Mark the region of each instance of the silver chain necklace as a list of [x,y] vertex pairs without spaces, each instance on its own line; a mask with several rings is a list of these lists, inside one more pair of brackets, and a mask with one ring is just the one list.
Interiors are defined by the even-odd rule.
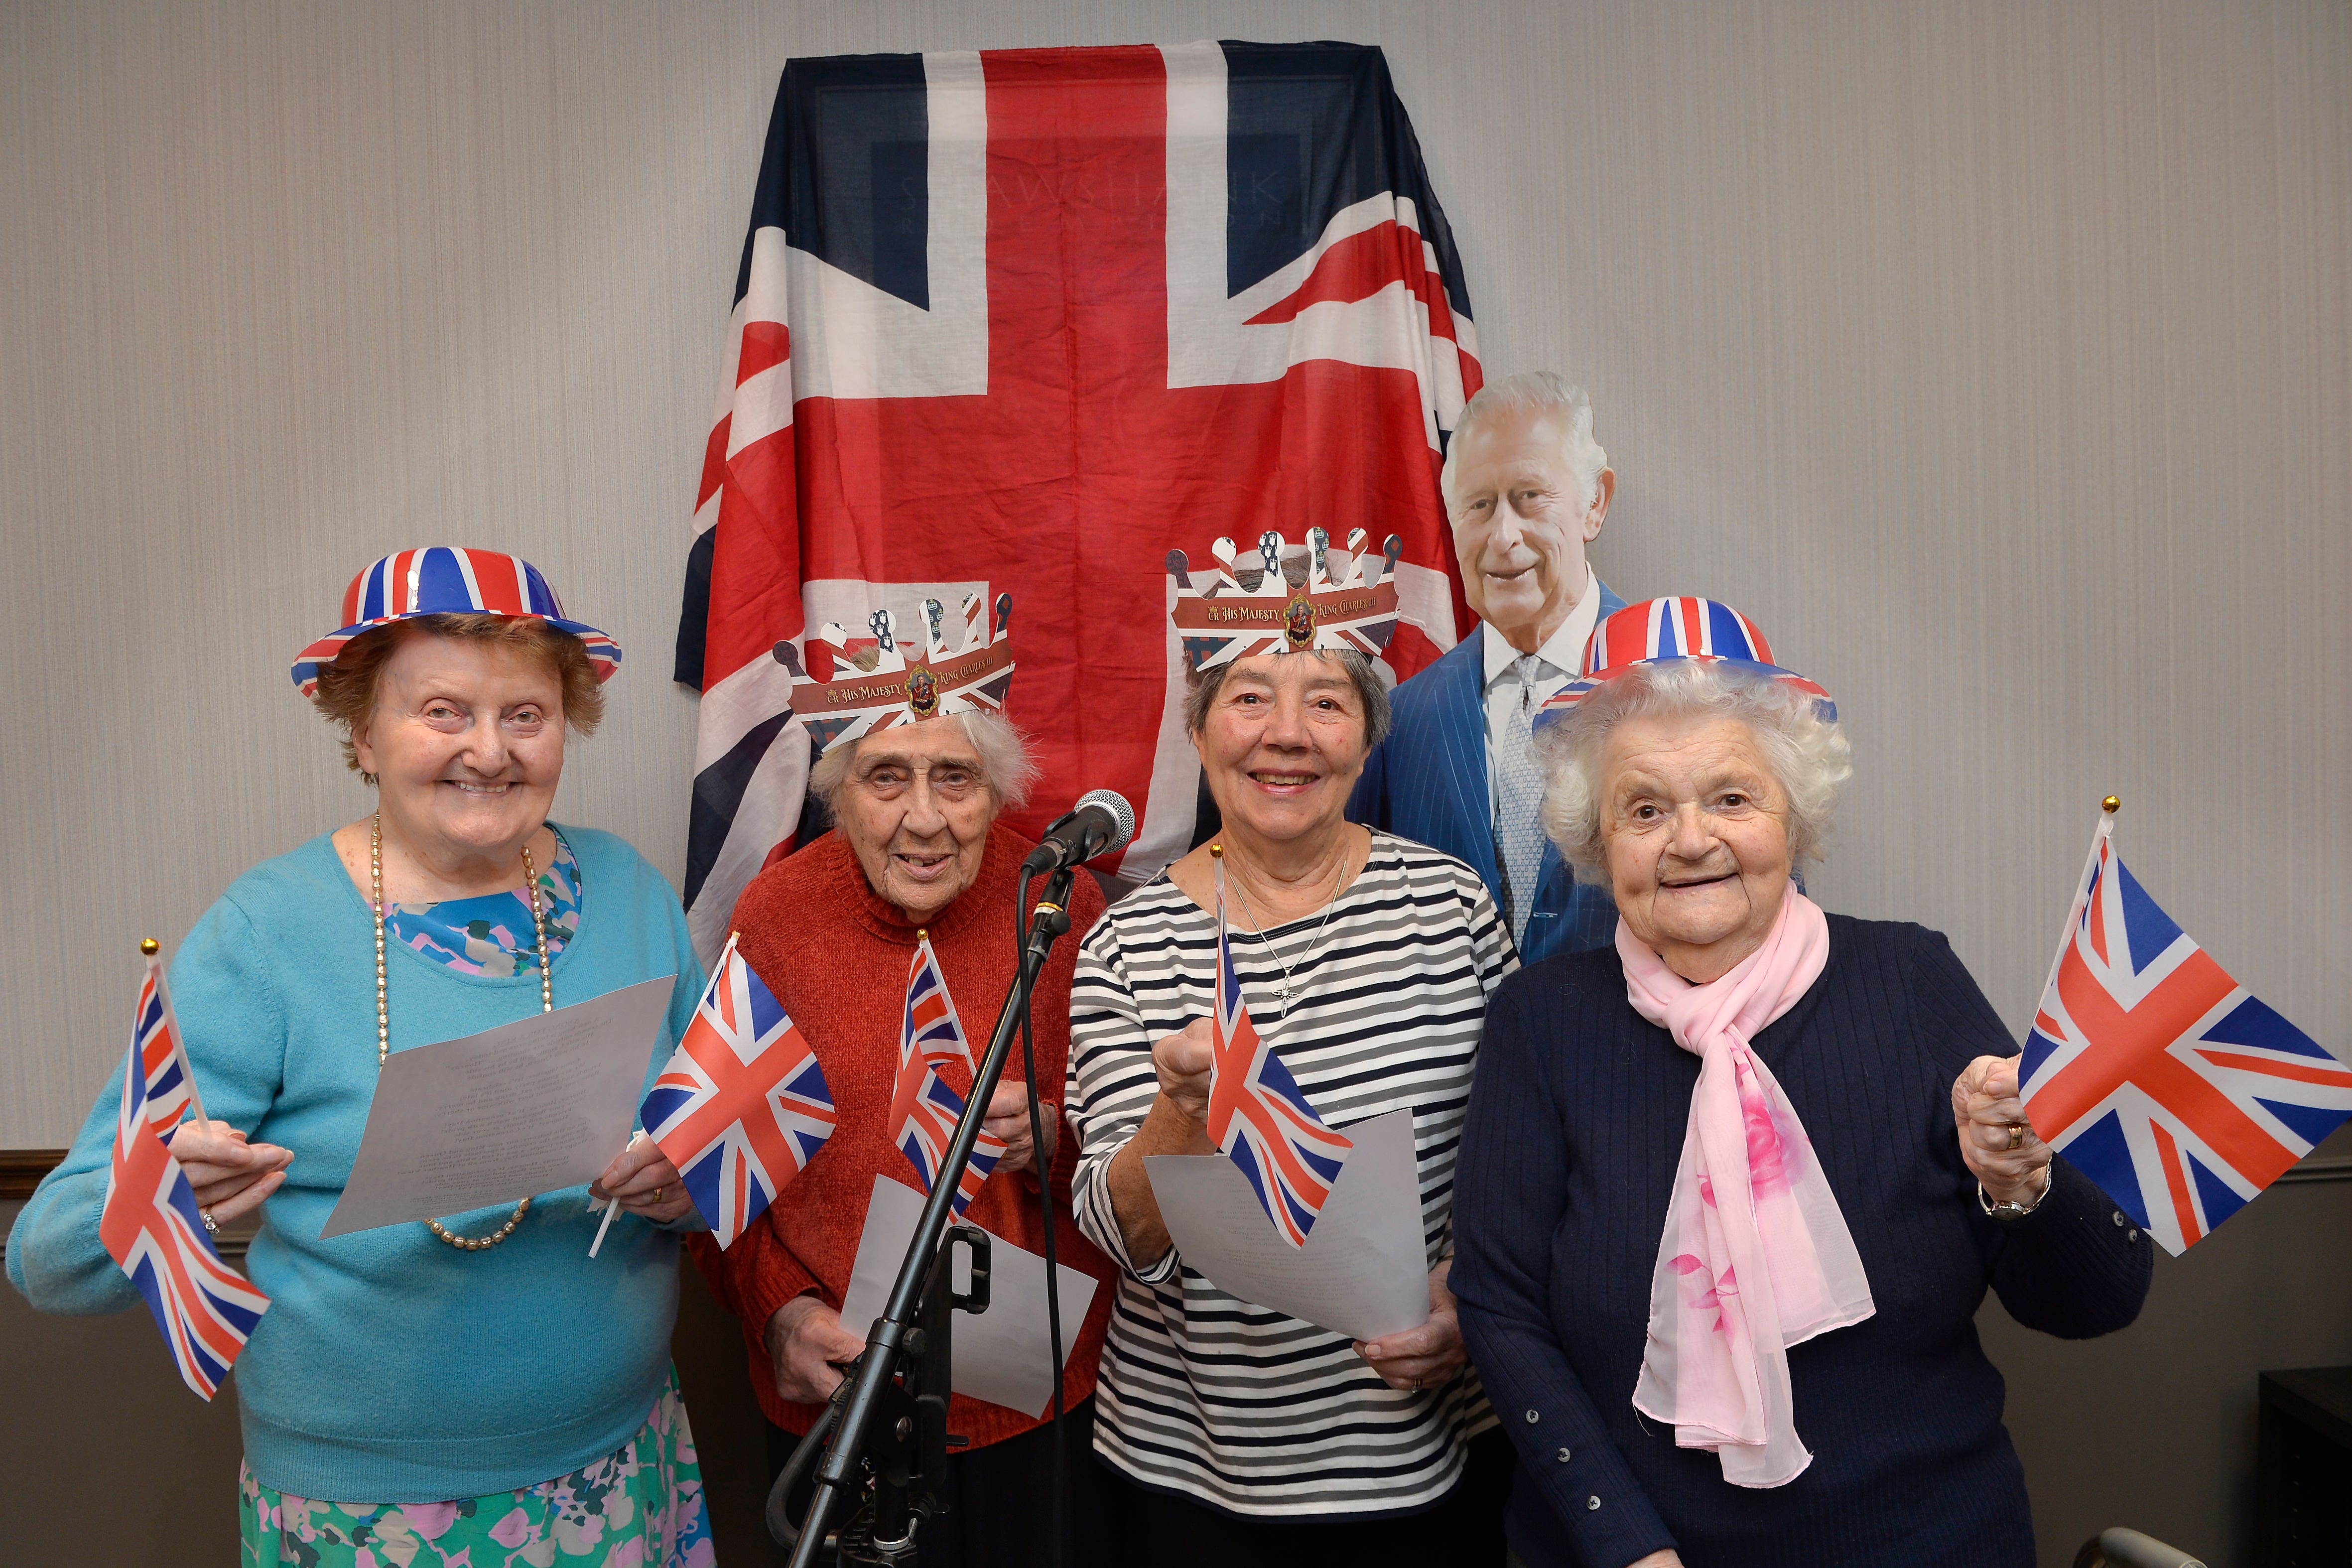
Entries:
[[[1285,1017],[1295,1000],[1298,987],[1291,965],[1278,946],[1265,931],[1237,876],[1231,882],[1244,905],[1245,914],[1263,946],[1274,956],[1285,973],[1283,983],[1275,988],[1277,1003],[1277,1019]],[[1326,906],[1322,921],[1318,925],[1307,950],[1298,962],[1303,965],[1312,959],[1319,947],[1337,903],[1345,890],[1345,858],[1343,854],[1341,885]],[[1222,862],[1224,853],[1222,842],[1213,842],[1209,847],[1220,884],[1226,880]]]

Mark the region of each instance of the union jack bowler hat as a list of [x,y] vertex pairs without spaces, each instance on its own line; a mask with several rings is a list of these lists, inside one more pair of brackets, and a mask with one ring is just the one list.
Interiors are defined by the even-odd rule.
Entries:
[[315,695],[320,670],[334,660],[352,638],[374,627],[414,617],[444,613],[481,613],[542,619],[551,626],[578,637],[584,645],[600,682],[611,679],[623,657],[618,645],[602,630],[564,617],[560,601],[541,571],[516,555],[466,547],[427,547],[399,552],[374,562],[353,579],[341,600],[341,627],[304,647],[292,667],[292,679],[305,697]]
[[1816,712],[1826,721],[1836,722],[1837,707],[1821,685],[1776,664],[1764,634],[1747,617],[1723,603],[1695,597],[1670,597],[1633,604],[1601,621],[1589,641],[1580,675],[1547,701],[1539,717],[1557,720],[1601,685],[1635,665],[1678,658],[1719,661],[1791,686],[1814,697]]

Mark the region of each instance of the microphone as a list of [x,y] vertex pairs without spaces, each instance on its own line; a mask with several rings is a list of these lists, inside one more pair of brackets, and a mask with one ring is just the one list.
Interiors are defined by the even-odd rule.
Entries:
[[1023,872],[1044,874],[1124,848],[1133,837],[1135,820],[1129,803],[1114,791],[1099,788],[1082,796],[1073,809],[1046,828],[1040,845],[1024,860]]

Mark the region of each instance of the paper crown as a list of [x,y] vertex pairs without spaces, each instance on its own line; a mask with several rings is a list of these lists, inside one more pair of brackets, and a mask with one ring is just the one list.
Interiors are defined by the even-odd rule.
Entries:
[[1760,629],[1740,613],[1721,602],[1692,597],[1654,599],[1630,605],[1601,620],[1588,641],[1580,675],[1546,701],[1538,720],[1557,720],[1599,687],[1635,665],[1680,658],[1726,662],[1803,690],[1814,697],[1816,712],[1826,721],[1836,722],[1836,705],[1820,685],[1774,663],[1770,647]]
[[906,644],[892,611],[877,608],[868,618],[869,637],[853,637],[837,623],[829,623],[807,637],[803,655],[788,641],[776,644],[772,656],[796,677],[793,700],[817,755],[896,724],[962,712],[1003,712],[1014,665],[1009,643],[1010,595],[997,595],[992,622],[985,586],[961,600],[960,648],[949,654],[950,618],[938,599],[921,601],[923,650],[919,656]]
[[1219,566],[1205,588],[1196,586],[1184,552],[1171,549],[1165,564],[1176,582],[1178,600],[1172,615],[1185,657],[1196,673],[1239,658],[1310,650],[1352,650],[1376,658],[1386,648],[1398,617],[1398,599],[1393,576],[1402,541],[1391,534],[1377,560],[1363,551],[1368,534],[1360,528],[1349,535],[1346,575],[1335,571],[1328,531],[1318,527],[1309,531],[1305,547],[1289,546],[1279,532],[1269,531],[1258,536],[1256,563],[1237,567],[1234,542],[1221,536],[1211,548]]

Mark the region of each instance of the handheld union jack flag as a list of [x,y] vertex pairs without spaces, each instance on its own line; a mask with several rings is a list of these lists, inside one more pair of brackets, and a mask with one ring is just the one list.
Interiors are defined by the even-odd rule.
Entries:
[[102,1243],[144,1297],[185,1384],[204,1399],[212,1399],[270,1300],[221,1261],[201,1221],[190,1183],[152,1124],[147,1088],[149,1078],[136,1040],[128,1054],[110,1173],[100,1221]]
[[[903,1016],[901,1051],[890,1114],[893,1139],[914,1167],[923,1192],[931,1192],[967,1101],[939,1071],[945,1063],[960,1062],[969,1076],[975,1065],[935,955],[926,936],[919,938],[912,961]],[[983,1130],[979,1135],[951,1205],[960,1217],[1006,1151],[1007,1145]]]
[[133,1052],[144,1077],[148,1125],[165,1137],[191,1108],[199,1121],[207,1120],[173,1016],[161,960],[150,951],[134,1015]]
[[1221,861],[1216,864],[1218,932],[1213,1016],[1213,1063],[1206,1134],[1244,1173],[1276,1231],[1291,1247],[1302,1247],[1338,1179],[1353,1142],[1326,1125],[1298,1087],[1291,1072],[1255,1027],[1232,963],[1223,899],[1223,874]]
[[737,951],[731,934],[691,1024],[641,1106],[640,1117],[649,1135],[681,1173],[681,1180],[723,1249],[742,1235],[834,1133],[835,1107],[811,1045],[771,992]]
[[2246,991],[2158,907],[2112,849],[2112,816],[2104,816],[2019,1069],[2022,1097],[2034,1130],[2177,1256],[2264,1189],[2352,1114],[2352,1069]]

